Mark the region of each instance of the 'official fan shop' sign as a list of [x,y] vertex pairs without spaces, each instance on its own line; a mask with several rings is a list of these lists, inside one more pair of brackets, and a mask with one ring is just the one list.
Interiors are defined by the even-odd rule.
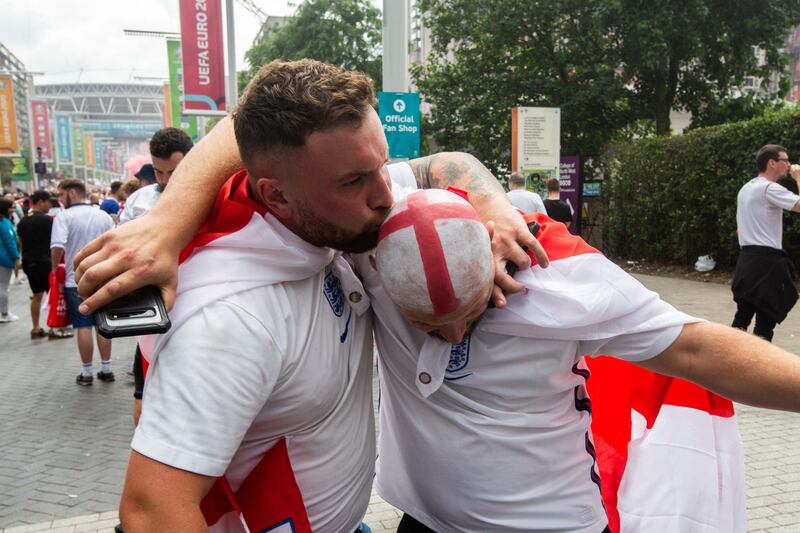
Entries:
[[180,0],[181,40],[184,94],[183,103],[183,114],[205,115],[226,114],[222,21],[221,5],[219,0]]

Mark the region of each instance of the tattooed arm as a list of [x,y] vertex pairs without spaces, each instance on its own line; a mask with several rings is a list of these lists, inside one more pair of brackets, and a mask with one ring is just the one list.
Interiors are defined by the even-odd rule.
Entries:
[[492,297],[496,306],[501,307],[506,303],[503,292],[517,292],[524,287],[505,272],[506,261],[514,262],[521,270],[530,267],[530,259],[521,246],[527,246],[542,267],[547,267],[548,260],[544,250],[528,229],[521,215],[510,203],[500,183],[481,162],[469,154],[457,152],[445,152],[409,161],[420,188],[441,188],[454,187],[468,192],[470,201],[485,223],[492,227],[492,248],[496,264],[495,285]]

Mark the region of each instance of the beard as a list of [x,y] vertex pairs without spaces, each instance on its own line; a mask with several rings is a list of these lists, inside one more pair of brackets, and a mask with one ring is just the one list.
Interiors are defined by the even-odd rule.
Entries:
[[376,247],[380,226],[388,214],[390,208],[383,208],[375,210],[375,218],[364,225],[360,231],[348,230],[327,219],[318,215],[305,205],[301,205],[297,207],[299,214],[296,231],[303,239],[313,245],[321,247],[328,247],[345,252],[356,253],[366,252]]

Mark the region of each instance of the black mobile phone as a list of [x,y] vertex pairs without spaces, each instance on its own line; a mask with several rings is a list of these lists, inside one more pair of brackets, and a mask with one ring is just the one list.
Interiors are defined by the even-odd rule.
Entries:
[[117,299],[95,313],[94,322],[99,333],[107,338],[111,338],[164,333],[169,330],[171,324],[160,290],[154,286],[145,286]]
[[[514,277],[518,269],[517,265],[510,261],[506,261],[506,271],[509,276]],[[529,231],[535,236],[536,236],[542,226],[537,221],[532,221],[528,226]],[[528,249],[526,246],[522,246],[523,250],[527,253]]]

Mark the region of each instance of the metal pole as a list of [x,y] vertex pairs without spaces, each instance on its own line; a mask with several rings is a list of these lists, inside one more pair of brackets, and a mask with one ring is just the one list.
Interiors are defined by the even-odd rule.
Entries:
[[235,47],[234,20],[234,0],[226,0],[226,45],[227,51],[228,73],[227,93],[226,98],[226,110],[230,113],[235,106],[238,99]]
[[409,26],[410,25],[408,0],[383,0],[383,81],[382,85],[383,91],[392,92],[408,92],[410,87],[410,79],[408,66]]
[[29,150],[29,170],[34,187],[32,192],[38,189],[38,177],[35,171],[35,166],[34,166],[36,150],[34,132],[33,113],[29,91],[33,85],[33,75],[26,73],[25,76],[26,83],[25,92],[25,96],[26,108],[28,116]]

